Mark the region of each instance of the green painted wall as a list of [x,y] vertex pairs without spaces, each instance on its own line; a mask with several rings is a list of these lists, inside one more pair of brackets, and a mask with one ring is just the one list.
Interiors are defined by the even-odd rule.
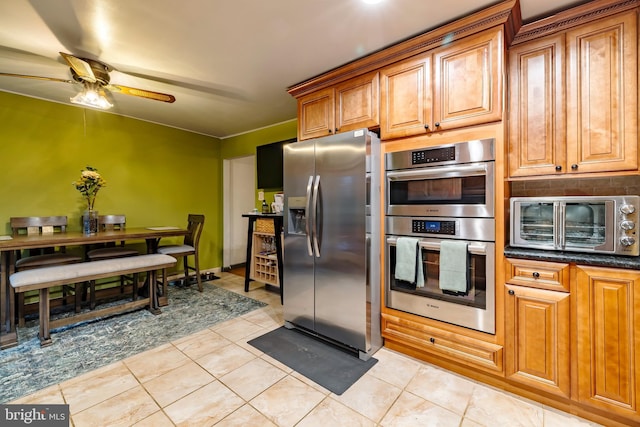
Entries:
[[202,270],[222,266],[222,176],[221,143],[218,139],[98,111],[43,101],[7,93],[0,92],[0,156],[2,163],[0,170],[0,234],[10,234],[9,220],[10,216],[34,216],[67,215],[71,229],[79,230],[81,214],[85,208],[84,201],[72,184],[87,165],[97,168],[108,183],[98,194],[95,207],[101,213],[127,214],[128,227],[159,225],[186,226],[187,213],[200,213],[207,216],[200,245]]
[[[285,122],[244,134],[229,138],[223,140],[221,151],[221,155],[223,159],[230,159],[236,157],[241,157],[251,155],[255,155],[257,146],[263,145],[290,139],[297,137],[297,120],[293,120]],[[269,205],[274,199],[274,194],[278,191],[265,191],[265,198]],[[255,206],[260,209],[261,203],[258,199],[258,190],[256,187],[255,194]],[[257,186],[257,182],[254,186]]]
[[[72,184],[87,165],[97,168],[108,183],[98,194],[95,207],[100,213],[126,214],[128,227],[169,225],[186,226],[187,213],[203,213],[206,219],[200,246],[202,269],[220,268],[222,264],[223,234],[222,195],[222,160],[255,154],[256,146],[297,137],[297,120],[293,120],[222,140],[99,111],[49,102],[7,93],[0,92],[0,218],[0,234],[10,234],[9,218],[13,216],[34,216],[67,215],[70,230],[80,230],[80,219],[85,207],[84,200]],[[272,202],[274,192],[266,192],[267,201]],[[260,206],[255,188],[256,207]],[[162,243],[172,243],[169,238]]]

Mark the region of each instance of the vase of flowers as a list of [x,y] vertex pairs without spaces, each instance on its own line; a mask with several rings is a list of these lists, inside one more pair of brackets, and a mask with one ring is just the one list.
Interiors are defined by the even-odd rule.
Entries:
[[83,230],[85,234],[90,235],[96,234],[98,231],[98,212],[94,208],[96,196],[99,190],[106,185],[106,182],[98,172],[97,169],[87,165],[86,169],[81,171],[81,175],[79,179],[72,183],[86,200],[87,208],[83,215]]

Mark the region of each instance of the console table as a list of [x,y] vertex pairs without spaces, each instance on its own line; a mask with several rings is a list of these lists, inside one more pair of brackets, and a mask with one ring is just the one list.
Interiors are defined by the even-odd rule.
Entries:
[[247,245],[245,272],[245,292],[249,292],[249,285],[251,281],[251,266],[253,262],[253,249],[254,231],[257,219],[262,219],[273,222],[274,237],[275,245],[278,279],[280,290],[281,304],[283,301],[283,266],[282,247],[281,234],[283,230],[283,214],[274,214],[248,213],[241,216],[248,218]]

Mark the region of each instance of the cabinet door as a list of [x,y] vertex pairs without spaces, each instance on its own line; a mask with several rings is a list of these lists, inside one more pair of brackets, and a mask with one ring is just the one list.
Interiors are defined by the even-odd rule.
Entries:
[[577,374],[577,384],[578,398],[581,403],[626,416],[638,417],[638,396],[640,396],[640,376],[637,371],[640,367],[640,278],[638,271],[576,266],[576,317],[573,322],[576,326]]
[[379,73],[376,72],[352,79],[335,86],[336,102],[336,127],[335,132],[342,132],[362,128],[368,128],[378,126],[380,122],[379,117]]
[[509,50],[509,149],[508,154],[509,176],[514,177],[562,173],[566,172],[565,100],[564,95],[565,81],[564,48],[565,38],[563,34],[524,43]]
[[502,83],[504,68],[504,61],[502,37],[502,31],[493,29],[460,40],[435,51],[433,56],[434,66],[434,101],[433,110],[434,130],[444,130],[502,120]]
[[567,32],[568,60],[567,99],[567,161],[570,173],[633,170],[638,169],[637,148],[637,93],[637,14],[633,11],[581,26]]
[[382,69],[380,75],[381,93],[381,138],[386,139],[403,137],[428,133],[431,119],[431,54],[416,57]]
[[335,127],[335,97],[333,88],[328,88],[309,94],[298,99],[298,139],[303,140],[332,134]]
[[510,285],[506,285],[505,307],[506,335],[506,376],[511,380],[568,398],[570,397],[570,293],[530,288]]

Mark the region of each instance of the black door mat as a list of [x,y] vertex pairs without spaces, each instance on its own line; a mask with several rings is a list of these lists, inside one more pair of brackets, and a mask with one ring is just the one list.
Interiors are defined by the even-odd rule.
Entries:
[[247,342],[258,349],[337,395],[341,395],[375,364],[378,360],[373,357],[366,361],[361,360],[354,354],[346,351],[298,330],[281,327],[266,334],[251,340]]

